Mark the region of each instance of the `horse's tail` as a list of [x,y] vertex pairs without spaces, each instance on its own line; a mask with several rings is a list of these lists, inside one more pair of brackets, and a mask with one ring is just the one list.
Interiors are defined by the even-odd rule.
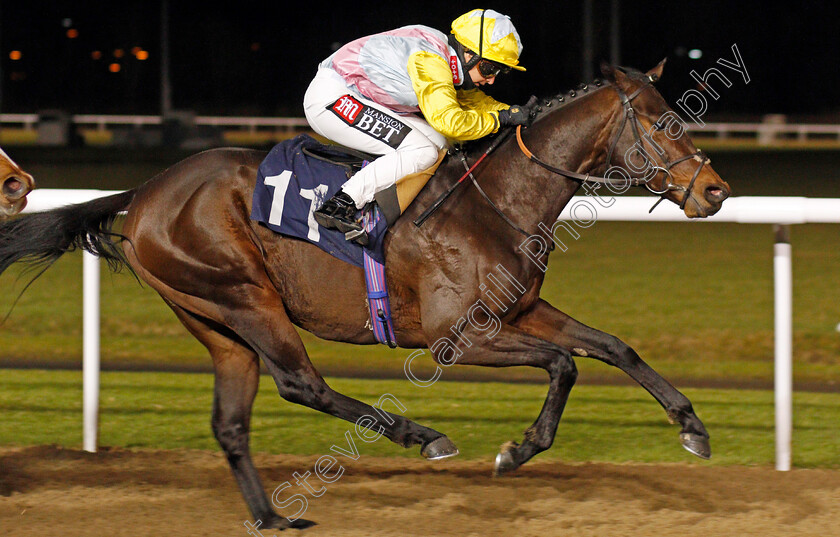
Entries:
[[118,194],[42,212],[27,214],[0,224],[0,274],[12,264],[19,261],[45,270],[65,253],[81,248],[107,261],[112,270],[118,271],[125,267],[131,268],[119,244],[127,238],[111,229],[119,212],[127,209],[134,197],[136,191],[130,190]]

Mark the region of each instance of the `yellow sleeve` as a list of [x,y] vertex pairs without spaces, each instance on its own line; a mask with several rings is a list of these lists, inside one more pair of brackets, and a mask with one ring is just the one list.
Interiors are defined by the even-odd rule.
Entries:
[[[446,61],[438,55],[420,51],[409,57],[408,72],[418,99],[419,106],[425,118],[433,128],[448,138],[462,141],[478,139],[497,131],[499,127],[498,114],[497,110],[508,108],[477,90],[457,92],[452,81],[452,73]],[[465,100],[460,102],[459,97]]]
[[510,108],[510,105],[498,101],[476,88],[469,90],[457,90],[457,98],[462,108],[467,110],[490,111],[497,111]]

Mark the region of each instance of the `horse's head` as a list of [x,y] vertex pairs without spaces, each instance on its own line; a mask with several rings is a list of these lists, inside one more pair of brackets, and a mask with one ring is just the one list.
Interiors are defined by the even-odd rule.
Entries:
[[32,176],[24,171],[0,148],[0,216],[10,216],[19,213],[27,204],[26,196],[34,187],[34,180]]
[[621,110],[614,121],[615,127],[607,159],[608,165],[633,178],[644,178],[649,190],[679,205],[688,217],[706,217],[716,213],[730,193],[730,188],[710,166],[710,160],[696,148],[686,131],[684,122],[668,105],[653,85],[662,75],[665,59],[647,73],[602,64],[601,68],[604,76],[616,88]]

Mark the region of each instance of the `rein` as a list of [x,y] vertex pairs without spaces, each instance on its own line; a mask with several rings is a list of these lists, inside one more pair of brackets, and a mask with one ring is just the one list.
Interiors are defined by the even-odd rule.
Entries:
[[485,158],[505,141],[510,135],[512,131],[508,128],[502,135],[498,136],[477,161],[471,166],[468,165],[465,154],[461,151],[460,158],[466,169],[466,173],[457,181],[420,215],[414,221],[415,226],[420,227],[430,215],[436,211],[442,204],[467,177],[470,177],[472,181],[494,210],[502,216],[505,221],[519,231],[528,236],[530,236],[517,226],[505,215],[501,211],[490,199],[477,182],[472,174],[472,172]]
[[[531,160],[542,167],[556,174],[578,181],[582,183],[591,182],[599,184],[612,185],[623,187],[627,185],[628,181],[624,178],[613,178],[609,177],[593,176],[589,174],[582,174],[568,170],[558,168],[546,163],[534,155],[525,145],[521,136],[521,125],[516,127],[516,136],[518,144],[523,153]],[[639,186],[648,184],[639,178],[630,178],[630,186]]]

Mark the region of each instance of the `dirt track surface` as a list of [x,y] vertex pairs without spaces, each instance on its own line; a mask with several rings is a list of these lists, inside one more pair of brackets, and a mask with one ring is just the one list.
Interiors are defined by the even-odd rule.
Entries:
[[[716,467],[700,465],[637,465],[532,463],[512,476],[495,479],[490,476],[491,461],[380,459],[361,457],[358,461],[343,464],[347,472],[321,496],[310,501],[304,517],[320,524],[301,533],[290,529],[284,535],[327,536],[515,535],[520,536],[624,536],[707,535],[711,536],[836,535],[840,521],[840,470],[796,470],[783,474],[768,468]],[[0,534],[6,537],[167,536],[248,536],[244,523],[248,514],[222,455],[200,451],[139,451],[113,450],[92,454],[52,447],[28,448],[0,448]],[[317,457],[257,455],[255,459],[268,491],[293,478],[291,473],[311,471]],[[284,491],[280,501],[303,489],[295,486]],[[264,537],[280,533],[275,530],[263,530]]]

